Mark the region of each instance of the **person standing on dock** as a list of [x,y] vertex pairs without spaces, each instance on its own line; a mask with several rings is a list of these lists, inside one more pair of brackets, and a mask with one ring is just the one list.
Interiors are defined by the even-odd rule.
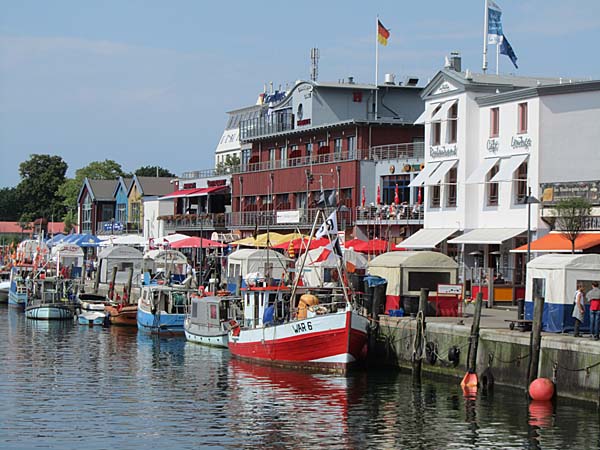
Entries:
[[574,327],[574,337],[580,337],[580,326],[584,319],[584,314],[585,310],[584,303],[585,298],[584,289],[582,285],[578,285],[574,300],[574,307],[573,311],[572,316],[575,320]]
[[592,337],[597,341],[600,337],[600,294],[599,283],[596,281],[592,281],[592,288],[587,294],[587,299],[590,303],[590,324]]

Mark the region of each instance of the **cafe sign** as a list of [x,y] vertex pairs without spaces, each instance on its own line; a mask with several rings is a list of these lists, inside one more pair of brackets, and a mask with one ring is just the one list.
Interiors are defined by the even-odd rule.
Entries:
[[488,139],[486,146],[488,152],[495,154],[499,151],[499,143],[498,139]]

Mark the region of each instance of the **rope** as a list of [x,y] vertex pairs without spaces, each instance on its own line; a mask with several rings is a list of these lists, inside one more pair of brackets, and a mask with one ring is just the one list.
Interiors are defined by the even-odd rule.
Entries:
[[416,326],[416,331],[414,336],[413,345],[413,361],[419,360],[423,358],[423,351],[425,346],[424,323],[424,316],[422,311],[418,311],[416,318],[417,321]]
[[551,361],[556,369],[560,369],[572,372],[576,372],[585,371],[589,373],[590,369],[591,369],[600,365],[600,361],[590,365],[576,369],[560,365],[558,361],[550,360]]
[[489,360],[489,364],[488,364],[490,367],[494,359],[495,359],[499,362],[507,365],[512,364],[521,360],[529,357],[529,353],[525,354],[526,355],[521,355],[509,361],[505,361],[495,356],[494,352],[490,352],[489,357],[488,355]]

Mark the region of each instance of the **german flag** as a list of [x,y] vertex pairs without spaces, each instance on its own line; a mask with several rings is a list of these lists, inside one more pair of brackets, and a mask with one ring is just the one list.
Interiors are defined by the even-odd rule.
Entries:
[[378,40],[381,45],[386,46],[390,34],[389,30],[385,28],[379,20],[378,21]]

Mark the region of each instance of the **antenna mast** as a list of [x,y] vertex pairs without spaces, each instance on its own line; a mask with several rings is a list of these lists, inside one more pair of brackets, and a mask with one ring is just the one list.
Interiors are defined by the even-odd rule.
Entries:
[[319,49],[315,47],[316,48],[311,48],[310,54],[311,62],[311,69],[310,80],[314,82],[316,82],[318,78],[318,62],[320,55]]

